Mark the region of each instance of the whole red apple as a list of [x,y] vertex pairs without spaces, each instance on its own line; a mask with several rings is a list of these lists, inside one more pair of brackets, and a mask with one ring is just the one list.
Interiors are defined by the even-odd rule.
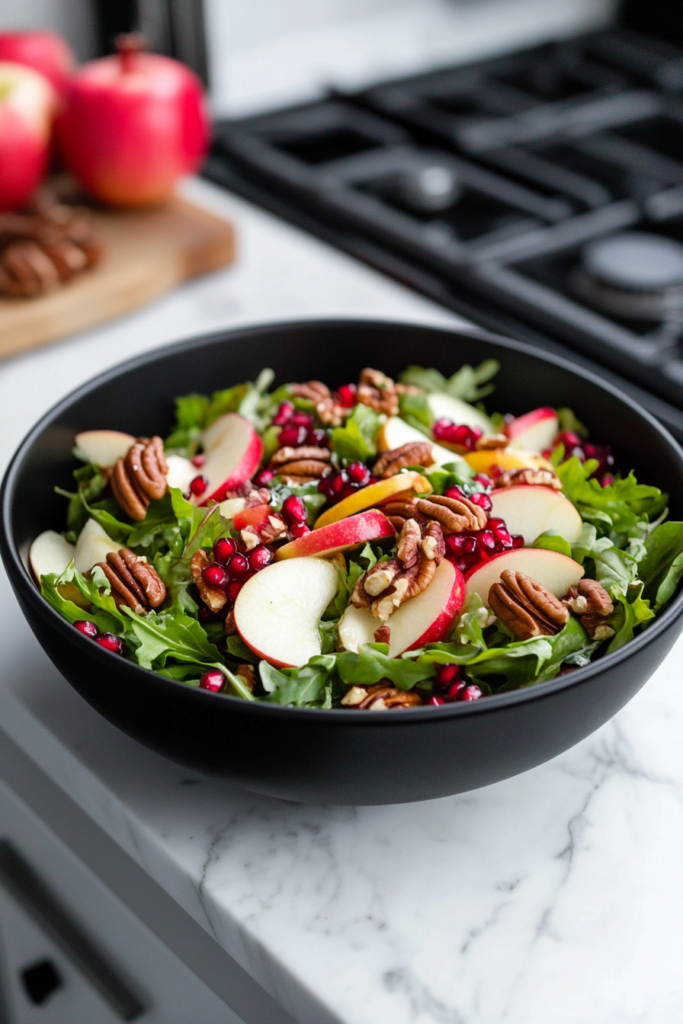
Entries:
[[61,153],[66,166],[92,195],[106,203],[117,205],[134,205],[154,203],[167,198],[180,177],[197,169],[208,148],[209,122],[201,82],[189,69],[173,59],[140,51],[141,42],[138,37],[126,36],[117,40],[118,54],[87,63],[71,80],[64,110],[58,122],[58,134]]
[[13,32],[0,32],[0,61],[9,61],[27,66],[44,75],[51,83],[60,99],[64,97],[69,79],[75,67],[75,59],[72,51],[64,39],[56,33],[45,31],[17,31]]
[[0,62],[0,211],[18,210],[26,204],[44,177],[47,169],[50,146],[50,137],[55,98],[54,89],[44,77],[28,67],[13,63]]

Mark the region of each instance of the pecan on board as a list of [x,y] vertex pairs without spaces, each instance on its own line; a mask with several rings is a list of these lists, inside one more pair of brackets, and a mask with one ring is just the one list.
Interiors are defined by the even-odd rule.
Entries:
[[356,394],[357,402],[369,406],[379,413],[384,414],[389,417],[397,415],[399,408],[398,392],[395,382],[380,371],[370,368],[366,368],[362,371]]
[[444,534],[460,533],[466,530],[473,531],[479,531],[485,529],[487,522],[487,513],[479,506],[465,497],[457,498],[430,494],[429,498],[416,498],[416,504],[418,511],[428,518],[441,524]]
[[327,385],[319,381],[310,381],[305,383],[293,384],[290,388],[293,395],[312,402],[316,413],[321,422],[326,426],[336,427],[342,425],[351,410],[345,407],[335,399]]
[[282,477],[285,482],[297,485],[326,477],[332,472],[331,459],[331,452],[326,448],[305,445],[297,447],[284,447],[277,450],[273,455],[270,461],[269,467],[273,472]]
[[570,589],[562,603],[578,615],[581,623],[592,640],[604,640],[615,636],[615,630],[607,623],[614,610],[614,605],[608,593],[599,582],[591,579],[582,579],[577,586]]
[[410,442],[392,450],[384,452],[377,460],[373,469],[373,476],[384,479],[392,477],[399,473],[401,469],[411,466],[418,466],[427,467],[433,465],[435,461],[432,445],[427,440],[423,441]]
[[133,444],[125,457],[117,460],[110,477],[112,492],[117,502],[130,518],[137,521],[144,521],[151,499],[160,499],[166,493],[168,466],[164,455],[162,438],[156,436],[150,439],[140,438]]
[[137,556],[129,549],[123,547],[117,552],[108,552],[105,562],[98,563],[110,583],[113,596],[117,604],[125,603],[137,614],[142,614],[152,608],[160,607],[166,596],[166,588],[154,567],[143,558]]
[[550,636],[560,632],[569,620],[569,611],[554,595],[534,579],[520,572],[513,570],[505,570],[501,575],[501,582],[493,584],[489,591],[488,602],[491,609],[497,617],[513,634],[519,640],[526,640],[533,637],[545,635]]

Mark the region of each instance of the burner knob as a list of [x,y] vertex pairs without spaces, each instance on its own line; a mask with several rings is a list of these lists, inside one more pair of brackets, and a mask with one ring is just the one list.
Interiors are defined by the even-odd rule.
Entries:
[[683,285],[683,245],[669,238],[652,234],[631,232],[593,242],[584,249],[582,256],[583,270],[593,278],[611,287],[631,292],[662,292]]
[[400,173],[395,177],[393,189],[395,196],[403,205],[422,212],[437,212],[445,210],[452,206],[459,198],[460,186],[456,174],[447,167],[437,164],[431,164]]

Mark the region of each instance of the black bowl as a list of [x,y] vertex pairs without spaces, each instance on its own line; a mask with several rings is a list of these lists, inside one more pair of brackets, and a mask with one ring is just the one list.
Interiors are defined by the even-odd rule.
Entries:
[[630,700],[665,657],[683,627],[683,594],[642,635],[616,653],[588,667],[541,685],[471,703],[377,714],[282,707],[211,694],[156,675],[103,650],[69,626],[40,596],[26,566],[31,539],[47,528],[62,529],[66,502],[52,488],[71,486],[73,436],[79,431],[96,428],[120,429],[140,436],[164,431],[171,425],[174,396],[195,390],[206,393],[255,376],[265,365],[275,368],[278,382],[318,378],[336,385],[355,378],[367,363],[393,375],[412,362],[451,373],[462,364],[494,357],[503,365],[492,402],[497,408],[519,414],[539,405],[571,406],[596,438],[612,443],[618,466],[634,469],[639,478],[669,491],[672,517],[683,518],[683,453],[662,427],[624,395],[580,369],[515,342],[452,331],[389,323],[336,321],[264,326],[193,340],[146,355],[102,375],[69,396],[40,421],[21,445],[6,475],[2,493],[2,554],[11,583],[30,625],[47,654],[75,689],[111,722],[148,747],[192,769],[225,777],[242,788],[298,801],[349,804],[376,804],[414,801],[472,790],[527,770],[555,756],[598,728]]

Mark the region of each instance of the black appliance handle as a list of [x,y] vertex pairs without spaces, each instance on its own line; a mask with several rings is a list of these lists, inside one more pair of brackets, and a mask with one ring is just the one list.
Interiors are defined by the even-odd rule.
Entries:
[[6,890],[27,912],[78,970],[84,975],[117,1015],[124,1021],[134,1021],[144,1013],[145,1007],[117,972],[105,959],[92,941],[71,918],[52,894],[43,881],[10,842],[0,839],[0,882]]

